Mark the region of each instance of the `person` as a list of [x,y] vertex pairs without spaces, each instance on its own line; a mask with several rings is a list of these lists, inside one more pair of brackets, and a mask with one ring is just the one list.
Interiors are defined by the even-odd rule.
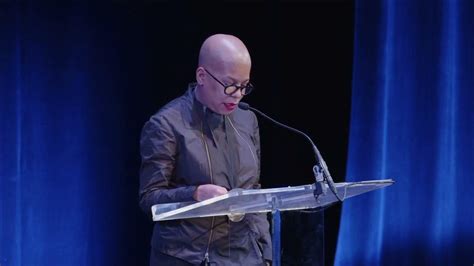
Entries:
[[[189,85],[185,94],[169,102],[148,120],[143,127],[140,142],[140,150],[142,161],[140,171],[140,205],[143,211],[150,214],[152,205],[165,203],[195,201],[201,201],[225,194],[234,188],[257,189],[261,187],[259,182],[260,168],[260,142],[258,125],[255,113],[238,109],[238,103],[254,89],[250,81],[251,60],[248,50],[242,41],[233,35],[216,34],[207,38],[201,46],[196,74],[196,82]],[[247,214],[239,221],[222,216],[163,221],[155,222],[151,243],[150,265],[270,265],[272,256],[269,226],[266,214]]]

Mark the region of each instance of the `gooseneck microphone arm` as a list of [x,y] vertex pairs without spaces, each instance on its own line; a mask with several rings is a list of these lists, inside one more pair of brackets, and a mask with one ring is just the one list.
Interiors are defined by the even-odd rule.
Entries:
[[341,203],[344,200],[339,197],[332,178],[330,174],[326,164],[316,146],[310,137],[306,134],[296,129],[281,123],[268,116],[259,110],[252,107],[248,104],[241,101],[238,105],[240,109],[245,110],[251,110],[255,112],[274,123],[289,130],[297,133],[304,136],[311,144],[316,158],[317,163],[313,169],[315,175],[316,181],[315,185],[316,185],[315,197],[316,196],[324,192],[325,189],[320,182],[325,179],[329,187],[332,192]]

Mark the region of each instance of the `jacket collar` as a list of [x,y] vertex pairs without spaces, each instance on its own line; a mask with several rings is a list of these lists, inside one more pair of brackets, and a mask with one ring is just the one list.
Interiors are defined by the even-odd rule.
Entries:
[[[211,124],[217,124],[223,121],[224,116],[215,113],[207,107],[197,100],[195,95],[196,83],[190,83],[184,96],[185,100],[186,111],[183,110],[182,115],[185,122],[185,126],[188,125],[192,128],[200,128],[202,122],[206,117],[207,112],[207,116],[211,116],[210,118]],[[232,112],[234,113],[229,114],[229,118],[233,119],[234,114],[236,112]]]

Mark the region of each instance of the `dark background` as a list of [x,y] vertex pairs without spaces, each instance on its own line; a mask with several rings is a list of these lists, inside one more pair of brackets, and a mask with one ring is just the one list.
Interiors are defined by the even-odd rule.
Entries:
[[[141,212],[138,206],[139,137],[142,126],[162,105],[184,93],[189,83],[195,80],[195,71],[200,45],[210,34],[223,33],[236,35],[245,42],[252,56],[251,79],[257,90],[243,100],[273,117],[305,132],[312,137],[325,159],[336,183],[344,180],[346,166],[351,90],[354,14],[353,1],[230,1],[189,3],[182,1],[120,1],[74,2],[0,1],[0,29],[3,34],[0,44],[2,95],[0,99],[0,120],[4,122],[1,137],[2,149],[0,170],[3,195],[0,203],[1,219],[0,264],[5,265],[139,265],[147,265],[152,224],[150,215]],[[262,150],[262,184],[264,188],[309,184],[314,180],[312,168],[315,163],[311,145],[302,137],[259,118]],[[284,212],[283,217],[283,261],[297,265],[317,265],[314,258],[321,258],[320,242],[324,241],[325,265],[333,265],[340,215],[340,205],[335,205],[320,213]]]
[[[349,121],[352,65],[354,7],[352,1],[320,1],[256,2],[232,1],[226,3],[202,4],[157,3],[147,4],[145,10],[136,9],[142,12],[143,28],[145,38],[143,78],[133,90],[125,89],[127,95],[127,152],[130,156],[130,188],[136,187],[136,170],[139,166],[137,141],[142,124],[166,102],[184,93],[187,83],[194,81],[197,57],[201,43],[208,36],[215,33],[226,33],[236,35],[245,42],[251,54],[253,63],[251,79],[257,89],[243,100],[280,121],[306,132],[316,143],[327,163],[336,183],[344,180],[346,163]],[[263,187],[273,187],[308,184],[313,182],[312,166],[315,162],[311,147],[304,138],[259,118],[261,133],[262,157],[262,173],[261,180]],[[317,244],[322,239],[311,239],[307,236],[317,237],[314,224],[321,219],[321,215],[284,213],[282,233],[283,249],[283,261],[301,265],[318,253]],[[325,265],[332,265],[338,233],[340,206],[336,205],[324,211],[325,231]],[[137,228],[136,236],[123,242],[138,242],[136,254],[145,254],[149,240],[151,224],[137,213],[137,221],[130,220],[128,228]],[[139,212],[132,199],[126,206],[126,213]],[[136,191],[132,189],[128,191],[130,199],[136,196]]]

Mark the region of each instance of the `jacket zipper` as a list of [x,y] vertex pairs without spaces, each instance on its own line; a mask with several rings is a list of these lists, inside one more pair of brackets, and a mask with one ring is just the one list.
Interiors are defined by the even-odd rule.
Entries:
[[[212,163],[211,165],[210,155],[207,143],[205,139],[203,127],[203,123],[201,120],[201,135],[202,139],[206,152],[208,163],[209,171],[211,180],[211,184],[214,184],[213,180]],[[204,256],[205,265],[209,265],[209,250],[212,239],[213,234],[213,230],[215,219],[215,217],[212,217],[211,223],[210,234],[208,241],[208,242]]]
[[226,120],[227,118],[231,126],[237,134],[247,145],[249,149],[255,164],[258,170],[258,166],[257,162],[256,157],[253,152],[250,145],[240,134],[233,124],[231,120],[231,119],[226,117]]
[[[227,117],[225,118],[228,119],[228,120],[231,126],[236,133],[246,144],[247,145],[254,160],[254,162],[258,170],[258,165],[257,161],[256,156],[253,151],[249,143],[243,137],[236,128],[233,124],[231,119]],[[263,254],[255,239],[252,239],[251,241],[254,249],[259,256],[263,259]]]

